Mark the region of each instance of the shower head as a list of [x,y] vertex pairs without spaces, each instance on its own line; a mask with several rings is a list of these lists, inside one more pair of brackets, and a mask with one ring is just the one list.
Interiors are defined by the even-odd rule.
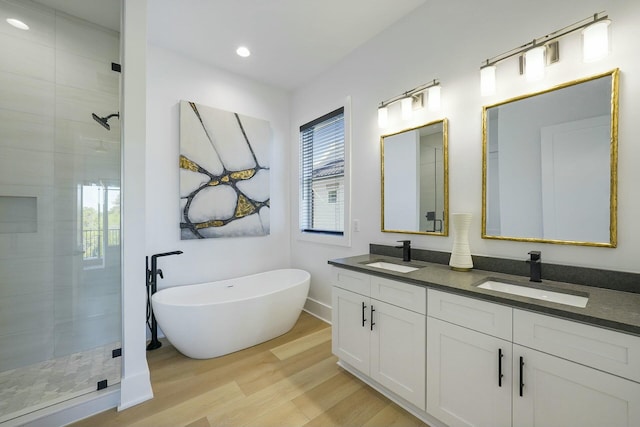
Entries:
[[102,125],[105,129],[110,130],[110,124],[109,126],[108,121],[111,117],[115,117],[114,116],[119,118],[119,113],[115,113],[107,116],[105,117],[100,117],[98,116],[94,113],[92,113],[92,116],[95,121]]

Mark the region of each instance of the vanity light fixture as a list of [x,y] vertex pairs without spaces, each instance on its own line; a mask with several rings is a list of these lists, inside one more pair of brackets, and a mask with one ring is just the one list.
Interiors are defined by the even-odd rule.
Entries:
[[583,42],[583,62],[594,62],[607,56],[609,52],[609,45],[608,38],[609,26],[611,22],[609,19],[605,19],[597,20],[597,15],[595,15],[594,20],[595,22],[582,30]]
[[436,111],[440,109],[440,97],[441,91],[439,85],[435,85],[428,88],[428,107],[430,111]]
[[378,124],[380,128],[386,128],[388,125],[388,107],[384,106],[386,107],[380,107],[378,110]]
[[524,53],[525,74],[527,81],[533,82],[541,80],[544,78],[545,63],[546,55],[546,46],[535,46]]
[[487,65],[481,68],[481,96],[489,96],[495,94],[496,84],[496,76],[495,78],[496,66],[494,65]]
[[440,109],[440,84],[439,80],[435,79],[433,81],[419,86],[402,94],[381,102],[378,108],[378,124],[380,128],[386,128],[388,124],[388,107],[392,104],[400,101],[401,105],[401,116],[403,120],[410,120],[414,110],[424,107],[424,92],[427,91],[428,103],[428,109],[432,111]]
[[408,96],[406,97],[401,99],[401,116],[403,120],[409,120],[412,118],[413,112],[413,98],[412,96]]
[[497,64],[518,54],[520,63],[520,74],[525,74],[528,81],[535,81],[544,78],[544,67],[559,60],[559,38],[582,29],[583,45],[583,61],[588,62],[597,60],[606,56],[609,50],[608,39],[608,27],[611,22],[605,12],[599,12],[585,19],[536,39],[526,44],[486,60],[481,66],[480,84],[482,97],[495,94],[496,81],[495,72]]

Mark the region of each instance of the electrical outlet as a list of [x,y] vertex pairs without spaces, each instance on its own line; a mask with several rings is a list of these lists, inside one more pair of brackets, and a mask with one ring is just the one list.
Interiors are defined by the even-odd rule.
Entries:
[[355,232],[359,232],[360,230],[360,223],[358,219],[354,219],[353,222],[353,231]]

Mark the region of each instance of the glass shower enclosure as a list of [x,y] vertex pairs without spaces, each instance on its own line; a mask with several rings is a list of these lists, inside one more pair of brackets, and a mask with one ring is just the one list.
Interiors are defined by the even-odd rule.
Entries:
[[[120,382],[121,298],[120,174],[121,152],[120,123],[117,114],[120,104],[119,33],[31,1],[0,0],[0,178],[0,423]],[[23,25],[13,26],[7,19],[19,20]]]

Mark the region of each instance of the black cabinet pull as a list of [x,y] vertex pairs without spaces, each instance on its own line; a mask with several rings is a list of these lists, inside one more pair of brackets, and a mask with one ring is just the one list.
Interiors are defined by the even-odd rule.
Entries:
[[363,301],[362,304],[362,327],[366,326],[365,325],[366,320],[365,315],[365,311],[367,307]]
[[371,315],[370,330],[372,331],[375,324],[374,320],[373,322],[373,317],[375,310],[372,304],[371,307]]
[[498,355],[498,384],[500,388],[502,385],[502,380],[503,376],[502,371],[502,360],[503,356],[502,349],[499,348]]
[[523,379],[523,375],[524,361],[522,355],[519,359],[519,396],[522,397],[523,395],[524,384]]

